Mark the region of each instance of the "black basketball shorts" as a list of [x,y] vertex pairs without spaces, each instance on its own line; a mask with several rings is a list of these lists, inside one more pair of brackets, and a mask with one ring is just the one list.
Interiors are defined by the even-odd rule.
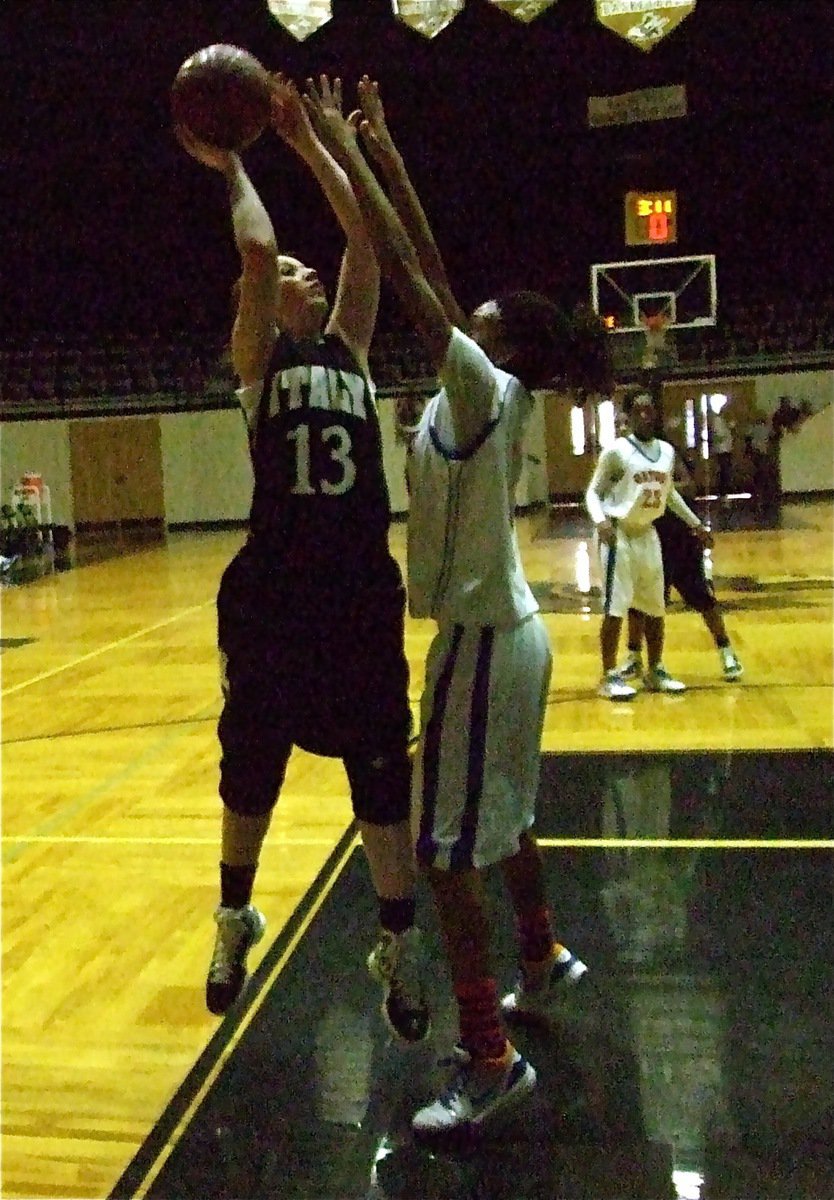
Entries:
[[667,601],[670,588],[674,588],[687,606],[698,612],[704,612],[715,606],[716,602],[713,585],[705,573],[703,548],[686,523],[680,518],[667,510],[654,524],[660,539]]
[[382,758],[396,763],[397,777],[408,757],[411,717],[408,695],[408,666],[404,651],[405,592],[397,565],[392,559],[377,576],[366,576],[365,581],[314,588],[263,569],[241,553],[225,571],[218,594],[218,641],[223,665],[225,701],[218,728],[221,745],[221,797],[234,810],[266,811],[274,803],[292,747],[296,745],[312,753],[345,759],[355,774],[355,764]]

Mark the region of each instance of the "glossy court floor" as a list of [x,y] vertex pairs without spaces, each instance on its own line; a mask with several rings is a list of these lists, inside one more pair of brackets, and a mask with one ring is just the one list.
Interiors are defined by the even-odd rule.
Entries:
[[[80,554],[78,568],[40,588],[4,589],[4,1197],[344,1200],[569,1200],[830,1200],[834,1195],[834,890],[831,711],[831,510],[823,504],[792,507],[764,531],[729,513],[716,551],[717,581],[746,671],[742,685],[725,685],[698,619],[672,606],[668,660],[691,686],[686,697],[641,696],[621,707],[595,698],[598,620],[581,523],[564,514],[522,523],[524,556],[558,652],[545,732],[538,825],[558,931],[591,967],[584,984],[557,1001],[548,1024],[511,1031],[539,1074],[532,1102],[470,1139],[438,1145],[415,1142],[409,1116],[438,1090],[455,1033],[455,1015],[431,904],[420,896],[436,1016],[430,1042],[407,1051],[389,1042],[364,962],[375,923],[368,876],[342,791],[323,760],[304,760],[290,777],[257,890],[271,924],[239,1006],[219,1024],[201,1009],[216,873],[213,592],[238,535],[176,535],[163,544]],[[513,939],[497,880],[490,878],[498,978],[509,985],[514,971]],[[410,624],[407,640],[415,701],[429,632]]]
[[[548,1026],[515,1030],[516,1041],[537,1068],[540,1083],[531,1104],[487,1128],[478,1140],[427,1146],[412,1139],[407,1120],[449,1071],[438,1062],[454,1041],[454,1018],[435,925],[424,911],[438,1013],[430,1045],[404,1050],[390,1044],[376,1011],[377,996],[361,965],[373,916],[362,852],[343,844],[315,887],[314,915],[279,975],[290,931],[267,954],[238,1012],[227,1020],[112,1196],[129,1197],[158,1168],[145,1194],[161,1200],[248,1197],[334,1200],[558,1197],[739,1200],[743,1197],[826,1197],[834,1195],[834,1044],[831,910],[834,897],[831,851],[809,848],[831,834],[830,763],[823,754],[701,754],[686,755],[549,755],[544,759],[539,822],[550,889],[565,938],[592,967],[588,979],[557,1003]],[[511,981],[514,954],[498,892],[492,889],[502,978]],[[180,1139],[168,1158],[171,1133]]]

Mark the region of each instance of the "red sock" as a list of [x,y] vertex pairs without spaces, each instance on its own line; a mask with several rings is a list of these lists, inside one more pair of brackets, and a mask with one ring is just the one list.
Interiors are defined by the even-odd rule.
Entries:
[[456,985],[454,989],[459,1010],[461,1042],[474,1059],[493,1059],[502,1057],[506,1050],[507,1042],[501,1024],[497,986],[495,980],[489,977],[472,983]]
[[551,923],[550,910],[546,907],[542,907],[517,916],[517,935],[521,960],[525,962],[538,963],[545,961],[550,955],[556,942]]

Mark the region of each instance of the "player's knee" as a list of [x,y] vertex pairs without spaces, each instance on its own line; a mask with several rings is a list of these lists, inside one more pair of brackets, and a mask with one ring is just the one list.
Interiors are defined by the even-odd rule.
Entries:
[[350,756],[344,760],[350,784],[354,815],[357,820],[376,825],[393,825],[409,819],[410,810],[411,763],[407,750],[404,746],[386,753]]
[[265,816],[273,809],[277,798],[277,789],[260,782],[254,782],[251,778],[246,780],[236,780],[232,783],[221,781],[220,795],[225,807],[238,816],[249,817]]
[[225,749],[221,757],[219,793],[224,805],[238,816],[262,816],[270,812],[275,804],[284,779],[285,767],[285,757],[266,756],[251,747],[249,752],[238,753]]
[[717,604],[715,596],[708,584],[704,583],[696,587],[693,587],[681,592],[681,596],[686,606],[696,612],[702,615],[709,613]]

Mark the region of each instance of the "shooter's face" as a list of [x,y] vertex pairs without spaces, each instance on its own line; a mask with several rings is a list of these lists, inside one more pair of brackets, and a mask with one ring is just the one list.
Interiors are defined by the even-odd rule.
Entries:
[[280,328],[298,336],[308,336],[320,332],[328,313],[327,296],[315,270],[295,258],[281,255],[278,260],[279,270],[279,287],[277,305],[277,321]]

